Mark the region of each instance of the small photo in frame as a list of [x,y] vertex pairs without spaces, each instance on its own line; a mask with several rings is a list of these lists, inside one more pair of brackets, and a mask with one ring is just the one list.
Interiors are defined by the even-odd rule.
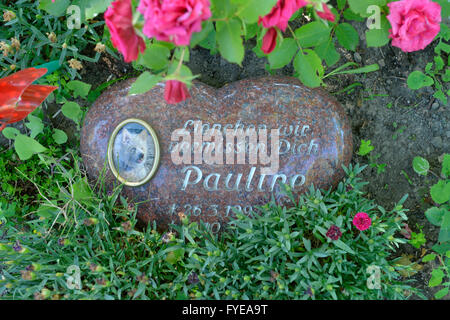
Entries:
[[111,137],[108,149],[109,163],[110,167],[116,178],[127,185],[136,186],[146,183],[154,174],[159,161],[159,144],[155,132],[148,124],[141,120],[135,119],[130,119],[123,122],[117,126]]

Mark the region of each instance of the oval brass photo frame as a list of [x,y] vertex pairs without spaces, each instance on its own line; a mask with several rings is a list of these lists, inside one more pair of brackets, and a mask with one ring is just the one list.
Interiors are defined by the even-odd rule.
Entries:
[[[108,142],[108,146],[107,151],[108,162],[110,169],[116,178],[122,183],[128,186],[136,187],[144,184],[151,180],[156,172],[159,165],[160,159],[160,148],[159,141],[157,137],[156,133],[152,127],[146,122],[139,119],[131,118],[121,122],[114,130]],[[153,140],[154,144],[154,158],[153,165],[149,173],[142,180],[134,182],[132,181],[128,181],[120,175],[117,169],[113,159],[113,153],[114,145],[116,138],[118,134],[126,125],[132,123],[141,125],[150,135]]]

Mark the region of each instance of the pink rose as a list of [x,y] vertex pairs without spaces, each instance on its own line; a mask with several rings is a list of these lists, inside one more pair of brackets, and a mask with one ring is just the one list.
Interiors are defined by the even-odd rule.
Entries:
[[166,81],[164,98],[168,104],[177,104],[191,97],[188,90],[186,85],[182,82],[175,80],[168,80],[170,81]]
[[192,33],[201,31],[202,27],[202,21],[209,19],[211,17],[210,4],[210,0],[141,0],[138,10],[145,16],[145,24],[143,30],[144,34],[151,38],[154,37],[158,40],[171,42],[178,46],[182,46],[189,45],[191,39]]
[[320,11],[316,10],[317,15],[321,18],[329,21],[334,22],[335,21],[335,17],[334,15],[329,8],[325,3],[322,3],[322,11]]
[[371,220],[367,213],[364,212],[360,212],[356,214],[352,221],[355,226],[358,230],[363,231],[369,229],[371,225]]
[[427,0],[402,0],[402,1],[387,3],[390,9],[390,13],[387,17],[391,24],[390,35],[389,37],[392,38],[392,45],[398,47],[405,52],[411,52],[421,50],[431,43],[440,30],[441,14],[441,7],[438,3]]
[[106,23],[110,31],[112,43],[124,56],[125,62],[130,62],[136,60],[138,57],[139,52],[144,52],[146,47],[143,39],[136,34],[132,22],[132,11],[131,0],[119,0],[112,2],[111,7],[108,8],[104,15]]
[[266,54],[268,54],[272,52],[275,48],[277,43],[277,33],[276,29],[272,27],[268,30],[263,39],[261,50]]
[[263,17],[259,17],[259,24],[262,23],[263,27],[268,29],[272,27],[277,27],[284,32],[288,25],[289,20],[296,11],[303,7],[307,5],[307,0],[279,0],[275,6],[270,13]]

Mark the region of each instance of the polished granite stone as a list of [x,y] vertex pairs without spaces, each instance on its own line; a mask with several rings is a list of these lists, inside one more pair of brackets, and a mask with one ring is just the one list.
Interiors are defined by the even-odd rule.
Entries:
[[[278,182],[287,183],[296,195],[306,191],[313,183],[315,187],[327,189],[336,186],[344,174],[341,165],[349,165],[353,150],[351,127],[342,106],[332,97],[322,90],[304,87],[297,79],[284,77],[266,77],[237,81],[218,90],[196,81],[190,89],[191,99],[176,105],[168,105],[164,100],[164,84],[159,84],[145,94],[126,96],[134,79],[118,83],[103,93],[90,109],[85,119],[81,137],[81,150],[84,163],[90,179],[95,182],[101,174],[105,166],[104,178],[109,189],[120,183],[117,176],[124,181],[130,180],[134,183],[153,170],[150,179],[142,185],[124,186],[123,193],[129,200],[139,204],[138,217],[144,223],[156,221],[159,228],[164,229],[171,222],[179,223],[179,212],[189,215],[191,220],[207,222],[214,232],[224,228],[226,222],[237,210],[249,215],[258,214],[257,206],[266,204],[272,197],[283,202],[287,197]],[[261,168],[267,168],[271,164],[249,164],[249,157],[245,158],[245,164],[226,164],[226,141],[225,129],[243,129],[245,133],[254,128],[258,133],[258,129],[267,129],[269,136],[272,129],[279,129],[279,166],[274,174],[262,174]],[[198,159],[192,152],[191,163],[174,164],[173,151],[181,149],[181,139],[173,139],[174,130],[183,129],[204,149],[193,149],[205,152],[204,140],[195,140],[195,134],[206,133],[209,128],[217,129],[224,140],[223,163],[193,163]],[[154,135],[144,133],[146,128],[137,124],[119,127],[126,119],[137,119],[150,126]],[[119,171],[114,174],[110,165],[128,170],[128,175]],[[115,133],[112,151],[108,158],[108,142]],[[109,162],[109,157],[115,157],[120,155],[125,162],[119,165],[116,158]],[[271,150],[271,139],[267,139],[267,151]]]

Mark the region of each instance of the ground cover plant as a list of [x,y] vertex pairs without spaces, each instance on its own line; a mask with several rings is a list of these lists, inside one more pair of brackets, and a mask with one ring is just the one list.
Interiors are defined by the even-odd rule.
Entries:
[[[40,207],[23,226],[24,230],[16,229],[20,213],[1,217],[3,233],[0,254],[5,264],[0,292],[5,298],[66,299],[182,299],[192,298],[215,299],[405,299],[416,290],[401,280],[398,271],[407,268],[397,263],[392,254],[399,244],[407,241],[399,233],[407,216],[402,204],[406,196],[390,212],[364,198],[363,183],[357,176],[364,168],[357,167],[346,169],[347,177],[334,192],[312,189],[297,201],[287,188],[286,193],[296,205],[288,208],[271,203],[262,208],[262,216],[250,217],[238,213],[236,220],[232,221],[229,232],[220,236],[209,233],[204,226],[189,222],[189,216],[180,216],[182,224],[163,234],[158,233],[154,227],[141,232],[134,229],[136,208],[119,195],[120,190],[98,197],[89,187],[78,170],[69,169],[69,165],[57,164],[55,176],[66,176],[66,183],[60,184],[60,191],[41,189]],[[67,287],[68,276],[73,287]]]
[[[448,163],[450,130],[449,95],[449,5],[447,1],[324,0],[245,0],[115,1],[113,0],[0,1],[0,80],[31,67],[47,68],[47,74],[38,80],[38,85],[58,87],[42,105],[16,118],[9,117],[6,104],[0,99],[0,120],[6,127],[1,134],[7,141],[0,150],[0,297],[6,299],[396,299],[421,298],[448,299],[449,279],[448,213],[450,197]],[[346,169],[347,176],[334,191],[311,190],[288,207],[273,202],[262,208],[263,216],[250,218],[239,213],[226,234],[217,236],[180,214],[180,223],[164,234],[158,233],[154,225],[145,230],[136,228],[136,207],[120,196],[120,188],[111,193],[104,192],[101,180],[88,184],[79,155],[79,130],[87,108],[111,83],[139,74],[129,94],[142,94],[160,82],[165,84],[165,99],[172,107],[190,97],[191,82],[196,78],[216,86],[242,78],[263,74],[282,74],[296,77],[308,87],[323,87],[335,95],[351,117],[356,148],[352,167]],[[186,20],[170,4],[175,3],[189,14]],[[363,171],[358,162],[369,165]],[[122,60],[132,64],[125,68]]]

